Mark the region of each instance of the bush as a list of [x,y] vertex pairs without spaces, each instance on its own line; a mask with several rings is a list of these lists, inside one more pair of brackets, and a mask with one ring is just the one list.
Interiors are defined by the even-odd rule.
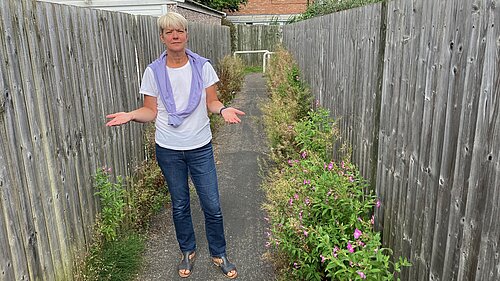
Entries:
[[[373,230],[373,209],[380,206],[376,197],[372,194],[367,193],[367,183],[360,175],[355,166],[347,161],[333,162],[332,144],[338,140],[338,132],[327,110],[319,107],[304,114],[298,109],[308,98],[297,98],[298,94],[292,89],[305,88],[297,79],[290,79],[291,74],[299,76],[293,63],[289,67],[283,66],[281,61],[275,61],[269,79],[271,95],[265,114],[266,131],[270,134],[272,155],[281,150],[279,156],[272,159],[279,161],[276,169],[271,171],[263,186],[267,200],[264,208],[268,212],[270,225],[268,246],[274,258],[281,266],[282,280],[393,280],[402,266],[410,266],[406,259],[400,259],[396,263],[391,262],[392,251],[386,248],[382,248],[380,234]],[[283,81],[275,77],[287,77]]]
[[217,71],[219,78],[218,86],[219,94],[219,99],[222,103],[226,104],[233,100],[236,93],[240,91],[243,85],[244,79],[244,72],[245,68],[242,60],[239,57],[225,56],[219,63],[217,67]]

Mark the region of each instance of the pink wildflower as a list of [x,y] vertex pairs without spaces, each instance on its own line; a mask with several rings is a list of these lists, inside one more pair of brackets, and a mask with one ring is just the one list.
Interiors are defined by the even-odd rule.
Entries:
[[354,238],[357,239],[362,235],[362,232],[358,229],[356,228],[354,232]]
[[310,204],[310,199],[307,197],[305,200],[305,204],[308,205]]
[[335,257],[337,257],[338,254],[337,253],[339,250],[339,248],[335,246],[332,252],[332,255]]
[[376,207],[378,208],[382,205],[381,204],[380,200],[377,199],[376,203]]
[[307,152],[305,151],[304,151],[301,153],[301,157],[304,158],[308,157],[307,156]]
[[328,165],[328,169],[329,171],[333,169],[333,162],[330,162]]
[[289,201],[289,205],[292,206],[293,202],[293,198],[290,198]]
[[370,220],[370,222],[373,226],[374,222],[374,217],[373,214]]
[[322,255],[320,255],[321,259],[321,263],[324,263],[326,260],[326,258]]
[[366,279],[366,275],[362,272],[361,271],[357,271],[357,272],[362,279]]
[[303,232],[304,236],[308,237],[308,233],[305,229]]
[[294,195],[294,199],[297,200],[299,199],[299,196],[296,192]]
[[347,248],[348,249],[350,253],[354,253],[354,249],[351,243],[349,242],[348,241]]

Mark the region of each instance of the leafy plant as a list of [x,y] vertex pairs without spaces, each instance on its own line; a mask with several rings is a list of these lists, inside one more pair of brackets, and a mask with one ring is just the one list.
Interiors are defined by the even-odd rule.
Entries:
[[98,232],[102,234],[105,241],[112,241],[116,239],[120,227],[125,216],[125,200],[126,192],[122,183],[122,178],[118,175],[116,183],[113,183],[110,178],[111,172],[111,168],[102,168],[97,170],[95,177],[95,189],[98,191],[94,194],[98,195],[101,203],[101,210],[98,221]]
[[277,168],[271,171],[264,185],[267,200],[264,206],[269,216],[270,228],[268,234],[269,240],[267,244],[274,258],[281,264],[282,280],[394,280],[401,267],[410,265],[406,259],[401,258],[393,263],[391,249],[382,248],[380,234],[373,230],[374,218],[372,214],[374,208],[379,208],[380,204],[375,196],[367,191],[367,182],[362,178],[354,165],[348,161],[333,162],[332,144],[338,140],[338,132],[328,110],[318,107],[301,114],[298,104],[305,105],[308,98],[297,95],[297,89],[305,89],[304,85],[298,81],[300,76],[296,67],[292,64],[288,68],[279,61],[275,61],[268,81],[270,89],[270,100],[265,111],[265,124],[272,148],[271,154],[276,156],[276,151],[283,152],[273,158],[277,163]]

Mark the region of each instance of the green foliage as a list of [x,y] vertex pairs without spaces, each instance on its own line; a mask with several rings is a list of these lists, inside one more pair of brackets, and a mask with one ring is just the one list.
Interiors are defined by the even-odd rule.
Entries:
[[219,99],[222,103],[226,104],[230,102],[234,97],[236,93],[240,91],[243,85],[245,72],[244,71],[245,68],[242,60],[238,57],[229,56],[225,56],[219,63],[217,66],[217,71],[219,78],[218,87],[219,95]]
[[385,0],[325,0],[323,1],[315,1],[307,7],[306,11],[301,15],[290,20],[290,22],[297,22],[303,20],[336,12],[350,9],[355,8],[374,3],[382,2]]
[[[267,201],[264,206],[269,216],[270,228],[268,245],[275,260],[281,265],[282,280],[394,280],[401,267],[410,265],[406,259],[399,258],[394,264],[391,259],[392,253],[390,249],[382,248],[380,234],[373,230],[374,218],[372,214],[374,208],[380,208],[377,198],[372,194],[366,194],[367,183],[360,175],[355,166],[347,161],[336,162],[332,161],[332,143],[338,140],[338,132],[328,110],[319,107],[304,114],[297,108],[298,101],[290,102],[300,96],[294,89],[305,88],[298,80],[298,73],[293,63],[288,67],[281,65],[284,61],[289,61],[286,54],[277,54],[282,58],[271,63],[268,81],[271,92],[270,101],[264,111],[266,130],[271,139],[272,154],[282,151],[274,160],[279,161],[276,169],[270,172],[264,185]],[[297,98],[304,101],[309,98]]]
[[245,75],[253,73],[261,73],[263,72],[263,68],[260,66],[246,66],[244,70],[244,73]]
[[130,189],[126,217],[127,227],[140,231],[147,229],[152,217],[157,214],[169,199],[165,181],[162,173],[156,161],[155,152],[155,125],[152,123],[146,126],[144,137],[146,156],[146,160],[143,161],[135,172],[134,177],[130,182]]
[[299,149],[295,144],[295,138],[296,134],[294,128],[296,122],[307,115],[311,99],[309,89],[299,80],[300,74],[297,65],[293,63],[291,55],[282,48],[279,48],[271,58],[269,67],[266,73],[268,79],[267,84],[269,90],[271,102],[262,105],[263,110],[266,133],[272,149],[271,153],[271,157],[275,162],[280,163],[297,153]]
[[115,184],[110,178],[111,174],[111,168],[102,168],[97,170],[95,177],[95,188],[98,192],[94,193],[99,196],[101,207],[101,211],[99,215],[97,231],[102,234],[105,241],[112,241],[116,239],[120,227],[125,216],[125,202],[126,192],[123,186],[122,178],[118,176]]
[[249,1],[247,0],[194,0],[197,2],[207,6],[214,9],[221,11],[225,10],[226,11],[232,12],[240,10],[239,9],[240,5],[244,5]]
[[121,236],[117,239],[113,241],[109,241],[102,244],[94,244],[91,248],[90,252],[83,275],[79,277],[81,280],[92,281],[117,281],[130,280],[134,274],[139,270],[142,260],[141,254],[144,249],[144,242],[142,236],[135,234],[130,234],[125,236]]
[[296,133],[295,141],[299,147],[299,150],[304,152],[313,151],[322,159],[327,160],[333,153],[333,139],[338,136],[337,130],[334,129],[334,121],[329,116],[329,111],[320,107],[315,111],[309,111],[307,118],[296,124],[295,129]]

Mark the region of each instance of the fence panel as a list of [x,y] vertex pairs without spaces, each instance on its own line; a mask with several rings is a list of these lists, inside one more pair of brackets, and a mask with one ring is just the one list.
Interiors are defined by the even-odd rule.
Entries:
[[[129,176],[144,158],[143,126],[136,123],[114,128],[106,128],[104,115],[112,112],[133,110],[143,103],[138,91],[143,69],[163,51],[156,25],[156,18],[26,0],[0,1],[0,91],[0,237],[5,237],[0,242],[0,280],[74,280],[73,268],[76,260],[81,257],[91,241],[93,224],[99,207],[92,184],[94,172],[102,166],[112,167],[116,175]],[[229,27],[199,25],[190,29],[190,38],[199,38],[190,43],[193,49],[216,63],[224,56],[230,54]]]
[[[277,46],[281,43],[282,33],[282,26],[276,25],[245,25],[237,24],[235,30],[235,41],[236,51],[241,51],[264,50],[275,51]],[[263,56],[262,52],[257,54],[239,54],[238,56],[242,58],[245,64],[249,66],[262,66],[263,60]]]
[[[338,121],[344,137],[353,147],[353,159],[365,176],[375,173],[376,191],[382,202],[382,207],[376,211],[378,224],[382,231],[384,244],[394,249],[395,255],[409,257],[414,265],[401,273],[402,280],[499,280],[498,238],[500,231],[496,218],[500,216],[500,164],[499,115],[500,101],[500,58],[499,37],[500,15],[495,1],[486,2],[450,0],[442,1],[421,0],[417,1],[400,0],[360,8],[286,26],[283,33],[284,43],[295,56],[319,103],[329,108]],[[376,155],[377,164],[370,173],[370,154]],[[376,65],[382,68],[383,80],[376,80]],[[377,104],[377,83],[381,82],[380,108]],[[382,64],[377,64],[376,53],[383,54]],[[370,140],[368,128],[379,137]],[[383,34],[380,38],[368,34]],[[362,45],[366,38],[371,44]],[[322,71],[316,72],[318,64]],[[380,42],[372,45],[372,40]],[[323,28],[323,32],[314,31]]]
[[373,163],[371,158],[374,136],[374,123],[373,116],[377,110],[376,103],[380,56],[379,51],[381,15],[381,4],[369,6],[364,10],[356,9],[337,13],[286,26],[283,32],[283,41],[285,46],[290,49],[300,66],[305,80],[311,85],[311,89],[319,103],[331,110],[332,116],[336,118],[344,139],[352,145],[353,152],[352,158],[359,166],[364,177],[370,178]]

